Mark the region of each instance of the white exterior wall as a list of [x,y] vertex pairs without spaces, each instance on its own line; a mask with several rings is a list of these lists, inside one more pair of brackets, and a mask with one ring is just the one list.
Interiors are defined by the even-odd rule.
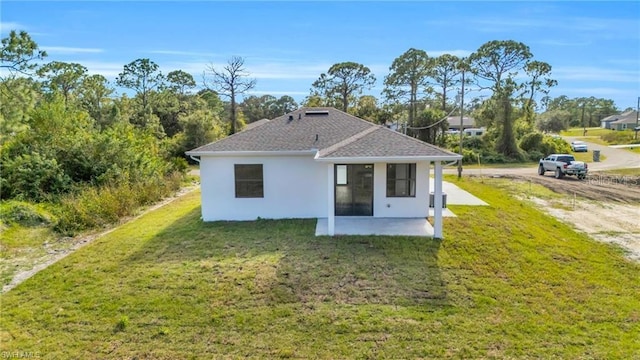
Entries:
[[[243,157],[212,157],[202,156],[200,164],[202,196],[202,216],[204,221],[229,220],[254,220],[258,218],[302,218],[327,217],[327,164],[314,161],[312,154],[303,156],[265,156]],[[263,164],[263,176],[264,198],[235,198],[235,179],[234,164]]]
[[429,177],[429,163],[423,161],[416,164],[416,197],[386,197],[386,167],[387,163],[374,163],[374,217],[427,217],[429,213]]

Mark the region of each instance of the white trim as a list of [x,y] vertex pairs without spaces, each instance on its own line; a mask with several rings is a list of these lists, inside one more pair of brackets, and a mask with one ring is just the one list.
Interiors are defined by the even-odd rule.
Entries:
[[332,237],[335,233],[335,188],[334,171],[335,165],[333,163],[328,164],[327,179],[327,199],[328,203],[327,207],[328,217],[328,225],[327,234]]
[[340,163],[342,164],[355,163],[374,163],[378,162],[393,163],[400,163],[424,161],[428,162],[451,161],[456,161],[462,158],[460,155],[454,154],[456,155],[436,156],[401,156],[379,157],[344,157],[336,158],[338,157],[321,158],[317,156],[313,159],[320,162]]
[[303,150],[299,151],[190,151],[186,152],[186,155],[193,156],[223,157],[240,156],[247,156],[251,157],[256,156],[301,156],[316,155],[318,152],[318,150]]
[[442,166],[441,162],[435,162],[434,197],[434,238],[439,239],[443,238],[443,214],[442,208],[443,204],[442,193]]

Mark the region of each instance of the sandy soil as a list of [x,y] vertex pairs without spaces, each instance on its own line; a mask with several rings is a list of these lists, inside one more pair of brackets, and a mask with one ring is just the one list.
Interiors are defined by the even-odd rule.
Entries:
[[558,193],[572,195],[576,198],[557,206],[557,202],[540,199],[533,199],[540,207],[553,216],[565,222],[571,223],[578,231],[584,232],[596,240],[616,244],[628,251],[628,258],[640,262],[640,176],[628,176],[620,178],[591,177],[584,181],[580,181],[572,178],[558,179],[548,176],[526,175],[506,175],[517,181],[531,181],[542,185]]

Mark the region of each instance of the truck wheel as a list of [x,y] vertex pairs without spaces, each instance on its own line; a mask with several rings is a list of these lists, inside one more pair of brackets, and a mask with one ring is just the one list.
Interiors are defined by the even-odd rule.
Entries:
[[545,170],[543,165],[539,165],[538,172],[539,175],[543,175],[545,174]]
[[555,175],[554,173],[556,179],[561,179],[564,175],[561,170],[560,168],[556,168],[555,173]]
[[586,175],[578,175],[578,179],[580,180],[584,180],[586,177]]

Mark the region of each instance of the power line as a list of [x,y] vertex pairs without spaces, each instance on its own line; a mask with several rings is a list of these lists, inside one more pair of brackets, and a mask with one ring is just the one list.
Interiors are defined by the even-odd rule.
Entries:
[[421,127],[414,127],[406,126],[407,129],[418,130],[422,130],[431,128],[439,124],[448,119],[449,116],[458,109],[458,106],[457,106],[453,108],[450,113],[446,114],[444,118],[440,120],[435,123],[431,124],[427,126]]

